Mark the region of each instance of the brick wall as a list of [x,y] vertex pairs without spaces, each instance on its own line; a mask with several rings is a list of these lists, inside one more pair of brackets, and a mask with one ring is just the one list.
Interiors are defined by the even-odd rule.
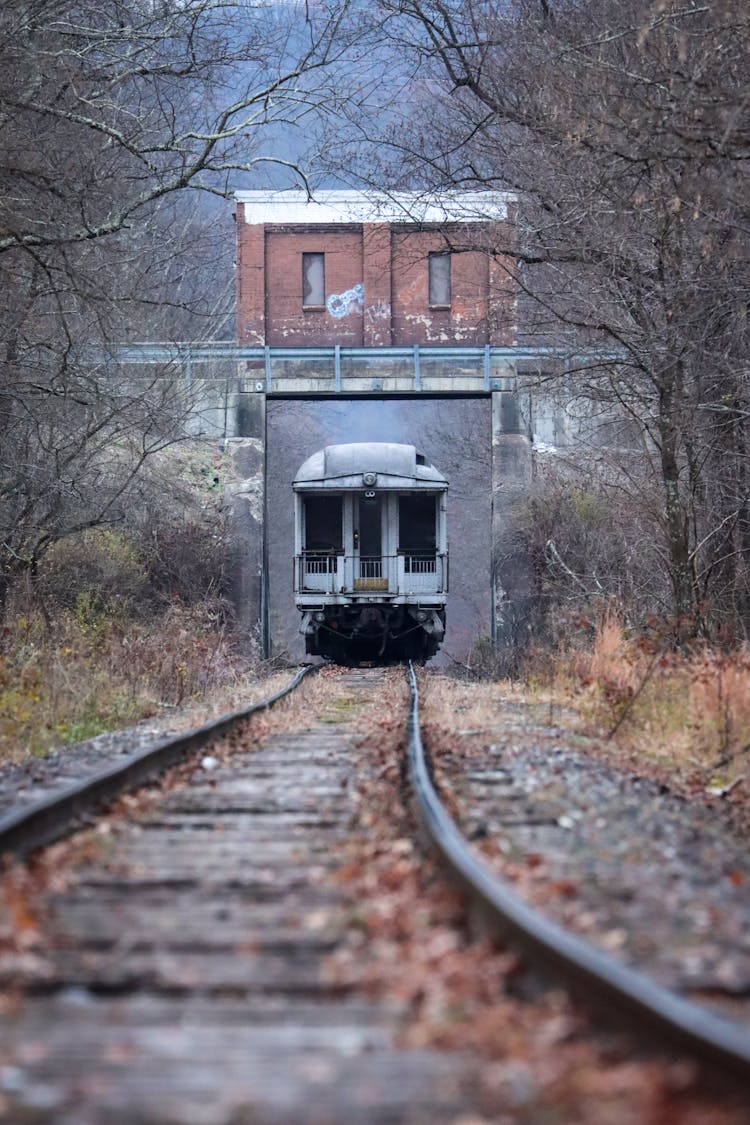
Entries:
[[237,255],[237,334],[239,344],[256,345],[265,343],[265,258],[264,254],[265,230],[263,226],[246,224],[244,220],[244,206],[238,203],[237,216],[238,246]]
[[[241,203],[238,208],[238,343],[277,346],[309,346],[339,344],[343,346],[375,346],[423,344],[512,344],[516,336],[515,293],[509,272],[510,260],[488,254],[486,248],[493,240],[493,224],[452,224],[425,230],[385,223],[342,224],[323,226],[266,226],[245,224]],[[428,256],[430,252],[451,250],[451,308],[430,308],[428,289]],[[304,309],[302,305],[302,253],[324,253],[326,308]]]
[[363,307],[363,342],[365,346],[387,346],[392,344],[392,300],[391,233],[389,224],[367,223],[362,226],[362,276],[364,288]]
[[[346,346],[361,346],[363,342],[362,317],[363,305],[356,286],[362,286],[362,228],[316,228],[289,230],[265,227],[266,343],[271,346],[307,346],[336,343]],[[334,314],[325,309],[302,309],[302,254],[311,252],[325,254],[325,294]]]

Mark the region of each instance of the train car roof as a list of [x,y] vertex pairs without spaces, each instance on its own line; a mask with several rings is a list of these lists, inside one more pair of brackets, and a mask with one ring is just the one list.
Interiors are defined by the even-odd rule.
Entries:
[[412,445],[405,444],[368,442],[332,445],[316,452],[303,463],[295,476],[293,484],[294,489],[319,488],[365,488],[369,482],[363,481],[364,474],[377,474],[379,487],[400,488],[422,487],[446,489],[448,482]]

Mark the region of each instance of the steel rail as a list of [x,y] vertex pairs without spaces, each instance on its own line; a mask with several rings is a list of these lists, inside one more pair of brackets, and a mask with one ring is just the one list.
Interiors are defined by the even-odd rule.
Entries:
[[309,665],[300,669],[285,687],[268,697],[243,709],[223,715],[196,728],[163,738],[114,766],[109,767],[23,809],[12,811],[0,818],[0,856],[7,855],[22,858],[38,848],[49,844],[81,826],[80,820],[123,793],[136,788],[154,776],[179,763],[191,752],[221,737],[241,722],[257,712],[267,709],[294,690],[304,677],[318,666]]
[[670,1043],[702,1061],[710,1061],[746,1083],[750,1077],[750,1035],[745,1029],[664,988],[639,971],[618,962],[530,907],[501,879],[465,840],[440,800],[429,771],[421,736],[418,682],[411,662],[408,669],[411,691],[408,752],[408,769],[419,821],[430,842],[482,912],[489,929],[509,939],[545,971],[551,969],[569,985],[572,981],[584,998],[606,1012],[627,1015],[632,1023],[657,1033],[661,1044]]

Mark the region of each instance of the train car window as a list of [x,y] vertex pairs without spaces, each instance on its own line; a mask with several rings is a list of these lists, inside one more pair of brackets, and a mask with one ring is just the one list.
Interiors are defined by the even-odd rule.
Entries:
[[307,552],[339,552],[343,550],[342,517],[342,496],[307,496],[305,500],[305,548]]
[[399,496],[399,551],[403,553],[425,555],[434,555],[436,550],[436,523],[437,507],[435,495],[415,494]]
[[451,307],[451,254],[447,252],[435,252],[428,255],[429,307]]
[[325,267],[324,260],[326,256],[322,253],[302,253],[302,300],[303,308],[325,307]]

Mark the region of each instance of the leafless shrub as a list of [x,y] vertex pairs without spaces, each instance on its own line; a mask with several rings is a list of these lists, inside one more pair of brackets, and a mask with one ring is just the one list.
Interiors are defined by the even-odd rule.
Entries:
[[60,611],[67,610],[105,620],[145,619],[177,601],[187,606],[210,602],[215,608],[223,605],[225,554],[225,518],[220,491],[222,456],[209,445],[196,442],[160,455],[141,475],[134,491],[134,503],[115,526],[94,528],[63,538],[50,546],[39,566],[33,583],[21,583],[27,606],[45,611],[51,624]]
[[636,495],[631,495],[620,473],[587,472],[547,458],[539,463],[529,490],[512,511],[506,550],[511,556],[522,552],[528,560],[532,578],[527,641],[547,640],[556,646],[570,639],[572,626],[593,628],[599,606],[616,601],[624,618],[634,625],[655,613],[665,613],[669,604],[669,589],[660,576],[655,530],[650,511],[646,486]]

